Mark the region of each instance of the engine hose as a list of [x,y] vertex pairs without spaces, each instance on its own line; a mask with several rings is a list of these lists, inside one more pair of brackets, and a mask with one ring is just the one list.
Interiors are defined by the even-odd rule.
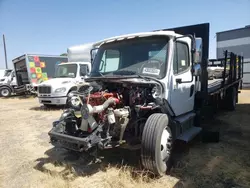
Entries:
[[121,127],[120,134],[119,143],[122,144],[123,140],[122,142],[124,134],[126,128],[129,121],[130,120],[126,117],[123,117],[119,120],[123,123],[121,123]]
[[106,109],[112,104],[116,104],[120,102],[119,99],[112,97],[110,98],[103,103],[102,105],[94,106],[91,111],[91,113],[100,113],[104,111]]

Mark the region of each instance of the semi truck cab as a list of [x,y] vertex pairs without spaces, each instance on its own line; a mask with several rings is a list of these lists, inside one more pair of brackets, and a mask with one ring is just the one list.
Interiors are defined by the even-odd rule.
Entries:
[[15,76],[15,71],[10,69],[6,69],[4,72],[3,78],[2,76],[0,79],[0,97],[6,97],[10,96],[13,91],[12,88],[16,86],[17,85],[16,74]]
[[10,84],[10,83],[14,85],[16,85],[16,79],[14,70],[10,69],[6,69],[4,72],[4,73],[3,77],[0,77],[0,85],[3,84]]
[[66,62],[68,63],[63,63],[59,64],[56,70],[54,78],[47,81],[45,81],[38,85],[38,98],[40,103],[46,106],[53,105],[65,105],[67,101],[67,97],[69,93],[69,92],[73,91],[77,89],[77,85],[80,84],[84,83],[84,79],[86,78],[88,74],[91,70],[91,63],[89,62]]

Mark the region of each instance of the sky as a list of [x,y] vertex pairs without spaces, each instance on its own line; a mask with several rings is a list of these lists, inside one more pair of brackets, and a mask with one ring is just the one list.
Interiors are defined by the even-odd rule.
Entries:
[[26,53],[36,54],[59,55],[66,52],[68,47],[101,40],[106,38],[123,34],[156,30],[161,29],[208,22],[210,23],[210,50],[209,58],[216,58],[216,32],[244,27],[250,24],[250,0],[104,0],[69,0],[0,0],[0,69],[5,68],[4,47],[2,37],[4,33],[6,42],[8,64],[9,68],[13,67],[12,61],[13,59]]

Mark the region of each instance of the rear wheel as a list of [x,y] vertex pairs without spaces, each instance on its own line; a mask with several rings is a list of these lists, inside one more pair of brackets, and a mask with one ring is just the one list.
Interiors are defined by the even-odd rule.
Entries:
[[0,96],[3,97],[9,97],[11,95],[11,91],[8,87],[4,87],[0,89]]
[[237,101],[237,94],[236,87],[231,87],[233,88],[228,89],[228,91],[227,91],[225,100],[226,104],[225,103],[227,110],[231,110],[231,111],[235,110]]
[[168,162],[170,157],[172,144],[172,134],[171,130],[168,125],[168,117],[166,114],[156,113],[154,114],[153,114],[148,118],[143,131],[142,138],[141,157],[142,163],[144,167],[145,168],[151,171],[155,174],[161,176],[165,174],[168,167]]

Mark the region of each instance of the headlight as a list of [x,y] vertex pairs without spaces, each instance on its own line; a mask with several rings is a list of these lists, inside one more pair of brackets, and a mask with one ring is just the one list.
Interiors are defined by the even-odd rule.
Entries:
[[64,87],[60,88],[59,88],[55,90],[55,93],[64,93],[66,90],[66,88]]
[[162,93],[161,89],[159,85],[157,85],[153,87],[151,93],[152,91],[152,96],[155,98],[160,97],[160,96]]
[[0,79],[0,82],[4,82],[6,80],[4,79]]

